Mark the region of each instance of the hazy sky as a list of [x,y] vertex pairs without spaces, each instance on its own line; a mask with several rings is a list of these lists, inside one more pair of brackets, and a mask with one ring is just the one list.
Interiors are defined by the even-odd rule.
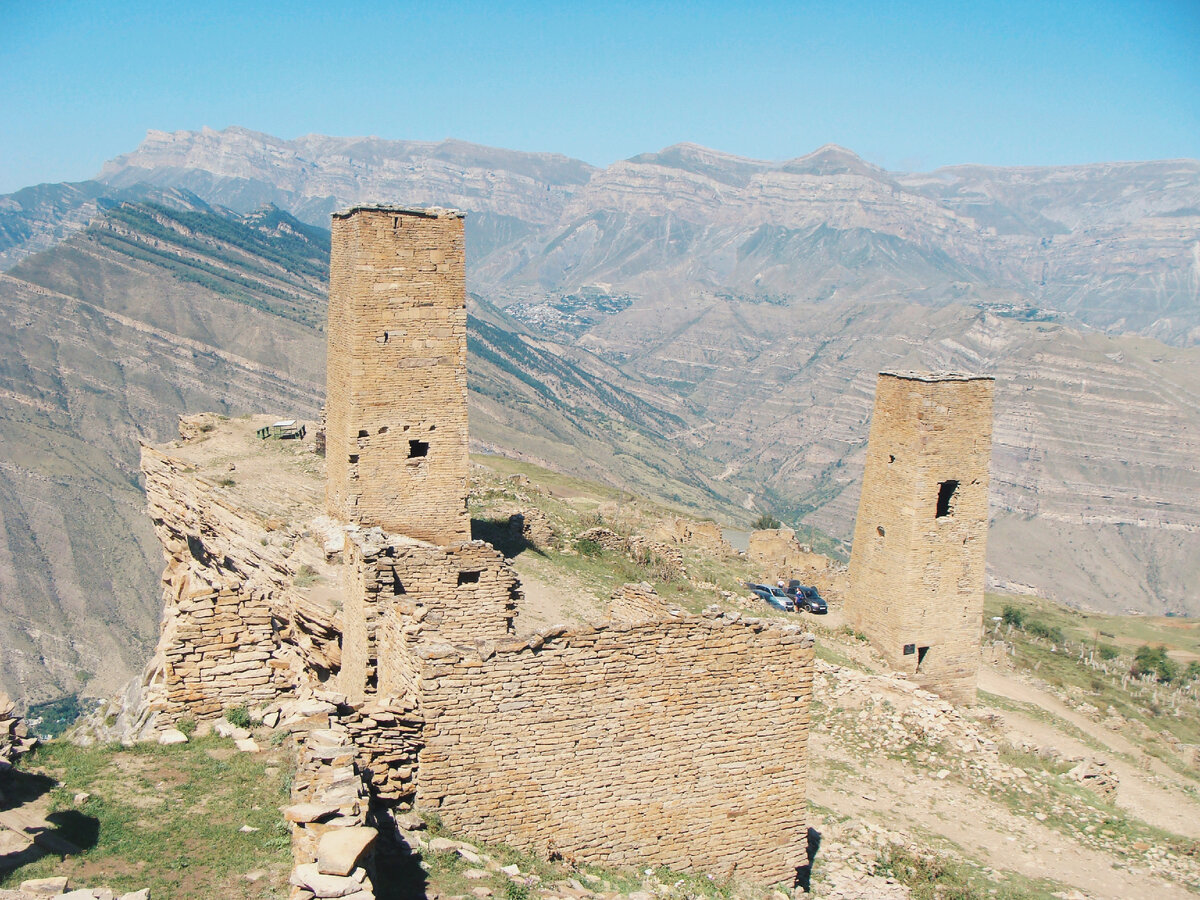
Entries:
[[686,140],[757,159],[787,159],[834,141],[890,169],[926,169],[954,163],[1021,165],[1200,156],[1200,0],[1037,2],[821,3],[482,3],[230,2],[0,0],[0,193],[43,181],[79,180],[95,175],[104,159],[134,149],[147,131],[238,125],[288,138],[310,133],[430,140],[452,137],[512,149],[561,152],[600,165]]

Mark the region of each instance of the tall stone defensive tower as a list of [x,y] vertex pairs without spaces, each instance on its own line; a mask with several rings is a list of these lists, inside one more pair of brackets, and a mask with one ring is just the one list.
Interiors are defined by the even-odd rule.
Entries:
[[335,517],[448,546],[471,539],[466,505],[469,477],[467,411],[465,271],[463,213],[451,210],[358,205],[333,214],[328,325],[327,398],[327,509]]
[[976,700],[984,585],[994,378],[951,373],[885,372],[879,378],[849,572],[850,586],[845,606],[847,621],[867,635],[893,669],[913,675],[921,685],[954,702],[969,705]]

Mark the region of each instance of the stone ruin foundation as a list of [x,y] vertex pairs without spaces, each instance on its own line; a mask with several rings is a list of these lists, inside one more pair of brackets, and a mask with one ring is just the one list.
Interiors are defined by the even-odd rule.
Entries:
[[185,718],[211,719],[240,704],[312,715],[292,809],[298,892],[319,861],[322,801],[338,826],[362,828],[414,807],[438,813],[447,826],[479,839],[506,842],[584,862],[667,866],[770,883],[791,882],[807,860],[807,747],[814,661],[813,640],[799,629],[712,610],[696,616],[671,608],[640,585],[619,590],[604,620],[519,633],[521,584],[506,559],[489,545],[469,539],[462,216],[449,211],[360,206],[333,216],[326,461],[299,446],[287,453],[253,437],[267,417],[200,428],[182,422],[180,443],[142,449],[150,513],[165,553],[163,635],[146,677],[146,711],[137,722],[147,735]]
[[984,587],[994,378],[950,373],[880,372],[852,552],[845,609],[847,621],[868,636],[894,670],[909,674],[924,687],[956,703],[973,704],[976,700]]

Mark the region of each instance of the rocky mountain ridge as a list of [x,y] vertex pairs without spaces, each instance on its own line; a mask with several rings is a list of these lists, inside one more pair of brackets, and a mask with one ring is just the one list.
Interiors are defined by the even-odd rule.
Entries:
[[244,210],[268,200],[317,225],[340,204],[370,199],[460,206],[474,214],[472,285],[500,305],[549,289],[572,291],[595,281],[670,301],[700,289],[791,299],[903,298],[921,302],[1009,302],[1058,310],[1103,330],[1140,332],[1186,346],[1200,341],[1200,161],[1186,160],[1032,168],[956,166],[925,173],[889,173],[832,144],[782,164],[746,159],[686,143],[599,168],[552,154],[521,154],[452,141],[430,143],[308,136],[290,142],[233,127],[222,131],[150,133],[140,149],[106,164],[98,179],[115,187],[143,183],[189,187],[208,200]]

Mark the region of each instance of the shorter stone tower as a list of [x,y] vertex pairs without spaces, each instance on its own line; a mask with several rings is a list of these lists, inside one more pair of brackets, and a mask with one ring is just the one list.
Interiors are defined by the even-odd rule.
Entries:
[[912,674],[921,685],[956,703],[971,704],[976,699],[985,570],[993,385],[992,377],[947,373],[880,373],[849,571],[850,585],[845,607],[848,622],[867,635],[895,670]]
[[331,516],[447,546],[471,539],[466,505],[469,476],[467,414],[465,275],[463,213],[441,209],[413,209],[360,205],[333,214],[328,325],[327,396],[327,507]]

